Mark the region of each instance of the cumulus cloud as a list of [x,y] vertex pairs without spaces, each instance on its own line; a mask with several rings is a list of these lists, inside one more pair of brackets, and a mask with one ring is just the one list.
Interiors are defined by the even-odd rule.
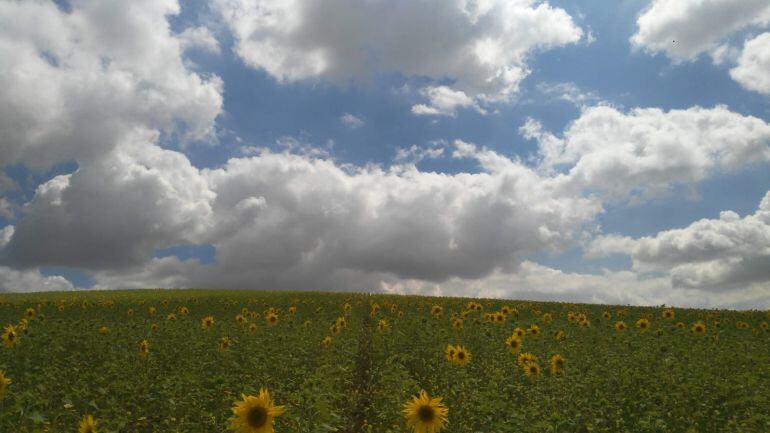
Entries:
[[390,168],[341,166],[327,159],[266,151],[255,157],[231,159],[224,167],[200,172],[214,194],[211,202],[214,225],[202,240],[216,247],[215,265],[172,259],[155,259],[137,271],[106,270],[96,274],[98,284],[107,284],[122,279],[142,284],[163,281],[185,286],[215,285],[222,287],[293,288],[330,287],[349,289],[377,286],[383,278],[414,278],[441,282],[452,277],[479,278],[497,268],[513,271],[523,256],[545,249],[558,249],[570,244],[582,233],[583,225],[600,211],[600,205],[591,199],[558,195],[536,173],[524,165],[468,143],[457,142],[464,152],[456,157],[473,158],[481,163],[481,173],[446,174],[423,172],[408,163]]
[[47,291],[58,291],[73,290],[75,287],[67,280],[60,276],[44,276],[37,270],[33,270],[21,271],[10,268],[4,266],[0,266],[0,292],[24,292]]
[[362,119],[354,115],[349,113],[345,113],[344,115],[340,116],[339,121],[345,126],[351,129],[356,129],[361,127],[366,123]]
[[183,49],[199,49],[203,51],[215,54],[220,54],[220,49],[219,42],[210,30],[206,27],[189,27],[179,34],[178,38]]
[[757,92],[768,95],[770,94],[770,32],[766,32],[746,41],[742,51],[737,60],[737,65],[730,70],[731,77],[745,88]]
[[629,254],[633,260],[633,269],[642,272],[665,272],[669,274],[674,287],[682,287],[716,291],[744,287],[764,287],[770,290],[770,209],[770,190],[763,198],[754,214],[741,217],[733,211],[723,211],[717,219],[702,219],[694,222],[687,227],[663,231],[655,235],[636,239],[614,235],[600,237],[594,241],[588,250],[591,256],[600,256],[614,253]]
[[209,135],[222,104],[222,81],[216,76],[203,77],[186,69],[182,58],[183,42],[170,33],[167,17],[180,12],[176,0],[145,0],[137,2],[83,0],[73,3],[70,13],[61,10],[51,1],[0,2],[0,110],[0,159],[3,165],[21,163],[35,169],[46,168],[57,162],[69,160],[83,161],[99,158],[101,153],[109,153],[124,136],[136,128],[151,128],[187,139],[198,139]]
[[653,0],[637,19],[637,31],[631,38],[632,44],[653,53],[662,52],[675,61],[686,61],[695,59],[699,54],[715,48],[730,34],[751,26],[763,26],[770,23],[770,4],[765,0],[743,0],[738,2],[730,0]]
[[411,111],[414,115],[429,116],[449,116],[454,117],[458,108],[473,108],[480,113],[485,114],[485,110],[478,106],[474,99],[461,91],[456,91],[446,86],[439,86],[437,87],[428,87],[423,89],[422,94],[428,99],[428,104],[419,104],[412,106]]
[[677,184],[694,184],[706,178],[716,169],[733,170],[751,164],[770,160],[770,125],[761,119],[732,112],[725,105],[711,108],[693,107],[683,110],[664,111],[657,108],[637,108],[625,113],[608,105],[583,108],[580,116],[567,127],[561,137],[545,132],[537,121],[528,120],[520,130],[524,137],[540,140],[539,154],[541,170],[546,171],[561,168],[564,172],[554,177],[554,182],[574,191],[593,190],[610,199],[628,200],[631,196],[642,199],[664,193]]
[[[517,92],[519,84],[528,74],[527,57],[532,52],[579,42],[583,33],[564,10],[536,0],[493,0],[480,2],[463,0],[434,0],[401,2],[396,7],[389,1],[350,2],[345,0],[216,0],[216,6],[235,39],[235,52],[250,66],[263,70],[280,81],[291,81],[319,78],[341,83],[366,81],[381,75],[399,74],[405,77],[427,77],[435,82],[429,89],[451,80],[451,89],[479,101],[505,101]],[[447,114],[437,106],[417,106],[418,114]]]

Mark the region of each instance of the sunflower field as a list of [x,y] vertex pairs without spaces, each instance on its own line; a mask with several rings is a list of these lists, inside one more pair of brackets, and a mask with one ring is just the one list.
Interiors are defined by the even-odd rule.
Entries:
[[481,299],[439,298],[338,293],[203,290],[140,290],[132,291],[8,294],[0,296],[2,343],[0,350],[0,432],[156,433],[275,432],[477,433],[514,432],[770,432],[770,312],[762,311],[697,310],[661,307],[632,307]]

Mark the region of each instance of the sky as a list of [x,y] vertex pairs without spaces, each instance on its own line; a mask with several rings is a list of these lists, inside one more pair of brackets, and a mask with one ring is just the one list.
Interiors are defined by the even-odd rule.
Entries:
[[556,0],[219,0],[205,1],[147,0],[0,1],[0,291],[183,287],[348,291],[713,308],[770,308],[770,6],[766,0]]

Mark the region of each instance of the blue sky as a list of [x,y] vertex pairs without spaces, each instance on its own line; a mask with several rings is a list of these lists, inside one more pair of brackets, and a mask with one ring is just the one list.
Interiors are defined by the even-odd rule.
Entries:
[[[13,186],[0,189],[7,211],[0,213],[0,228],[7,227],[0,255],[7,272],[4,290],[29,290],[20,282],[35,277],[45,288],[216,284],[199,274],[224,275],[222,286],[276,284],[305,289],[314,282],[343,289],[371,285],[371,290],[477,296],[481,295],[630,303],[689,303],[693,293],[706,293],[705,305],[744,306],[753,302],[770,303],[770,275],[730,278],[743,272],[738,264],[767,257],[728,235],[764,219],[760,206],[770,187],[770,90],[764,91],[762,53],[770,51],[762,38],[770,29],[770,9],[755,1],[738,6],[715,0],[687,3],[684,14],[667,0],[603,1],[489,2],[490,14],[474,3],[465,13],[481,10],[479,21],[462,32],[437,20],[443,15],[460,21],[464,15],[446,10],[432,18],[414,5],[401,4],[383,22],[419,22],[419,27],[380,29],[377,23],[355,22],[370,15],[364,6],[335,2],[342,30],[324,25],[310,2],[294,8],[280,2],[162,2],[153,6],[136,3],[112,24],[128,33],[79,47],[78,32],[89,36],[88,19],[99,20],[99,8],[85,1],[8,7],[0,12],[4,19],[20,19],[37,7],[69,33],[40,35],[14,27],[0,33],[0,41],[37,44],[37,55],[54,59],[50,77],[93,77],[70,53],[74,48],[112,65],[98,73],[132,72],[138,89],[153,88],[163,104],[145,109],[141,97],[121,111],[107,103],[104,112],[65,119],[73,133],[56,132],[49,141],[13,135],[0,148],[6,155],[3,173]],[[404,179],[404,174],[386,174],[407,164],[427,180],[434,171],[461,182],[501,174],[483,163],[484,149],[539,178],[532,190],[557,206],[533,217],[561,221],[539,229],[560,234],[529,242],[530,233],[513,233],[509,244],[489,248],[454,246],[449,249],[479,258],[466,272],[454,271],[452,252],[424,251],[438,260],[398,266],[386,252],[370,251],[366,239],[346,249],[367,251],[365,264],[328,250],[331,233],[318,234],[310,214],[331,208],[322,194],[314,211],[287,207],[273,214],[270,182],[237,193],[252,198],[264,221],[281,218],[267,226],[227,239],[220,237],[232,214],[218,199],[238,194],[222,188],[240,160],[261,167],[265,150],[286,160],[325,161],[349,173],[379,165],[385,181]],[[141,160],[124,142],[139,130],[158,131],[148,147],[190,165],[186,172],[209,187],[174,200],[175,206],[195,203],[190,215],[134,225],[100,220],[99,229],[124,233],[135,240],[116,240],[132,253],[117,254],[111,266],[97,265],[98,248],[85,248],[73,258],[42,252],[45,241],[33,233],[46,233],[57,245],[84,239],[83,245],[102,245],[93,233],[79,234],[73,225],[82,207],[69,210],[68,222],[50,220],[52,202],[93,203],[76,200],[79,177],[95,201],[110,196],[104,207],[114,206],[121,192],[149,186],[121,184],[109,191],[88,183],[89,175],[127,160]],[[228,249],[239,239],[254,239],[237,248],[277,250],[297,233],[316,240],[316,246],[285,253],[304,257],[312,251],[336,269],[330,274],[315,274],[314,265],[285,265],[281,253],[243,264]],[[681,136],[682,149],[664,142],[659,153],[615,169],[617,146],[646,146],[648,153],[666,136],[647,131],[614,142],[614,138],[654,117],[676,129],[702,129],[703,135]],[[502,197],[494,193],[489,206],[436,216],[455,222],[473,218],[503,230],[525,230],[530,222],[515,223],[522,196]],[[448,56],[468,56],[467,44],[488,39],[505,49],[490,63],[453,63]],[[705,148],[712,160],[689,163],[661,173],[647,161]],[[57,104],[99,103],[102,93],[74,90],[57,78]],[[179,192],[172,168],[153,171],[158,204]],[[564,147],[556,164],[544,156],[544,141],[522,131],[529,120]],[[417,39],[391,53],[388,40],[433,24],[437,41]],[[736,248],[720,259],[685,243],[718,237]],[[746,8],[745,13],[726,14],[720,30],[710,31],[699,17],[719,17],[720,7]],[[524,76],[491,86],[496,68],[520,67],[530,71]],[[346,44],[350,39],[384,61],[360,64]],[[43,131],[61,119],[30,114],[25,124]],[[409,160],[395,158],[400,150],[440,150],[440,155]],[[737,212],[740,226],[726,227],[696,221],[720,221],[722,211]],[[628,293],[590,292],[598,277],[608,286],[628,284]],[[145,53],[156,75],[141,76],[144,66],[121,53]],[[41,188],[66,178],[63,195],[47,199]],[[432,88],[465,101],[447,106],[430,98]],[[258,4],[284,21],[270,27],[255,11]],[[150,31],[160,47],[144,46],[130,31]],[[549,292],[540,273],[558,276],[565,289]],[[1,96],[11,109],[24,113],[29,106],[15,95]],[[472,226],[447,229],[447,243],[465,237]],[[7,63],[0,71],[38,76],[34,69]],[[493,15],[524,20],[527,26],[508,28]],[[396,227],[379,235],[391,241],[409,235]],[[458,157],[458,141],[472,144],[474,151]],[[601,167],[625,176],[593,178]],[[24,89],[23,85],[0,73],[1,84]],[[318,52],[323,57],[324,69],[309,71]],[[438,114],[417,114],[419,104],[438,110]],[[86,25],[69,22],[75,13],[84,13]],[[438,9],[462,8],[463,2],[444,2]],[[596,123],[611,118],[626,124],[621,127]],[[636,108],[659,110],[660,115],[637,114]],[[743,145],[749,150],[734,158],[730,150]],[[276,44],[276,52],[265,58],[266,43]],[[397,223],[382,219],[368,230]],[[724,129],[737,141],[724,145]],[[163,82],[156,76],[163,70],[173,71]],[[122,126],[104,131],[92,123]],[[184,82],[188,89],[177,93],[174,82]],[[555,188],[559,174],[571,180]],[[190,29],[202,29],[195,38],[185,36]],[[292,272],[306,276],[296,280],[282,275]],[[281,56],[298,56],[276,66]],[[676,258],[659,252],[675,248]],[[92,209],[82,220],[98,217]],[[137,166],[154,168],[155,160]],[[544,35],[530,41],[528,33]]]

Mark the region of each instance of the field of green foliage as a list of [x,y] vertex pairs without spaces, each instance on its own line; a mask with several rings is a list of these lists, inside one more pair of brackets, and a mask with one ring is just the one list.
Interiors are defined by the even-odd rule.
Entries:
[[[770,336],[767,311],[747,312],[630,307],[476,299],[409,297],[381,295],[204,290],[49,293],[0,296],[0,325],[4,328],[0,359],[0,432],[162,432],[207,433],[228,431],[234,423],[234,404],[264,388],[285,412],[274,417],[275,432],[406,432],[421,425],[407,425],[403,406],[422,390],[442,399],[448,414],[432,427],[447,432],[770,432]],[[83,427],[89,414],[96,425]]]

